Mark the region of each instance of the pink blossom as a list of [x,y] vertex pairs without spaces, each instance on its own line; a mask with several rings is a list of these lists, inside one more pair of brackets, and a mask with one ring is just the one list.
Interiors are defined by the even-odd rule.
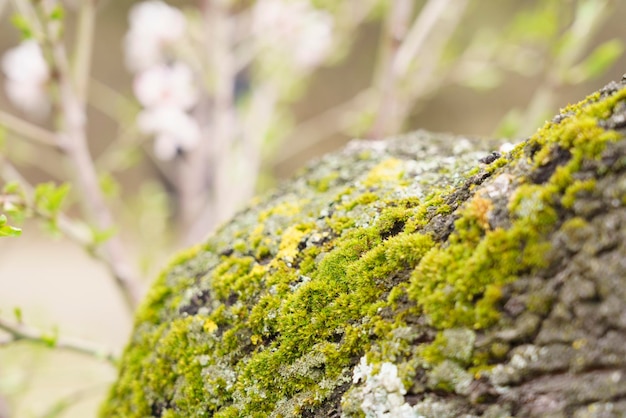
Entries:
[[282,48],[293,57],[295,64],[303,68],[309,68],[318,64],[325,58],[329,51],[332,43],[332,32],[333,20],[331,15],[324,11],[313,8],[307,0],[258,0],[253,11],[253,31],[265,46],[276,48]]
[[2,69],[6,76],[5,89],[9,98],[14,105],[24,111],[32,114],[37,117],[43,117],[48,113],[50,105],[46,90],[46,85],[50,76],[50,72],[39,45],[35,41],[29,40],[7,51],[2,58]]
[[134,81],[134,92],[137,98],[142,105],[147,108],[162,107],[175,107],[184,110],[188,110],[196,104],[198,99],[198,95],[193,83],[193,76],[192,72],[188,66],[179,62],[171,66],[163,65],[152,67],[138,74]]
[[180,10],[157,0],[152,0],[135,4],[131,9],[129,16],[130,28],[125,38],[126,65],[133,71],[139,71],[163,62],[168,48],[183,38],[186,28],[186,18]]
[[148,109],[141,112],[138,117],[138,126],[141,131],[146,134],[155,134],[154,152],[158,159],[168,160],[174,158],[179,151],[188,152],[195,148],[200,140],[201,132],[199,125],[192,117],[179,108],[173,107],[160,107],[152,109]]

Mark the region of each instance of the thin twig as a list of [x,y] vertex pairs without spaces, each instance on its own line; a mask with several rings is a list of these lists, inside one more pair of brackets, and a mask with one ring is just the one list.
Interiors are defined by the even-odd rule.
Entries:
[[412,62],[418,55],[426,39],[438,20],[447,8],[451,0],[430,0],[423,8],[417,19],[416,18],[404,41],[398,50],[392,66],[394,74],[398,77],[404,77],[407,73]]
[[[441,57],[445,47],[454,33],[467,8],[469,0],[455,0],[454,7],[449,7],[434,19],[437,21],[437,25],[431,29],[431,33],[427,43],[428,48],[421,49],[419,53],[420,63],[415,72],[411,72],[410,77],[405,77],[406,87],[407,85],[406,103],[412,105],[439,89],[444,85],[452,81],[451,75],[456,69],[461,64],[457,62],[453,67],[442,68],[441,63]],[[406,106],[405,113],[409,111],[409,106]],[[442,2],[448,2],[452,0],[442,0]]]
[[[54,33],[51,22],[46,21],[50,11],[45,10],[45,3],[41,3],[38,8],[40,21],[44,28],[45,38],[50,50],[50,58],[59,92],[59,114],[62,125],[59,132],[59,137],[63,139],[62,144],[63,150],[71,162],[75,173],[75,177],[83,196],[82,200],[85,209],[100,230],[108,230],[114,227],[113,217],[106,203],[99,184],[98,176],[87,146],[86,127],[86,102],[77,92],[72,82],[68,58],[63,42]],[[113,236],[102,245],[107,255],[108,264],[119,287],[122,291],[127,305],[132,312],[137,305],[141,296],[140,282],[135,277],[127,258],[127,254],[119,236]]]
[[85,355],[106,361],[114,365],[116,364],[117,358],[110,349],[98,345],[93,342],[74,337],[57,337],[53,334],[48,334],[29,326],[17,322],[13,322],[0,318],[0,330],[9,334],[10,339],[1,343],[5,346],[18,341],[26,341],[57,349],[65,350]]
[[396,124],[397,117],[398,98],[396,94],[400,74],[395,73],[394,62],[406,35],[409,20],[412,14],[412,0],[394,0],[385,24],[384,32],[381,38],[382,42],[379,59],[379,68],[377,69],[374,83],[380,95],[380,103],[377,110],[377,115],[369,135],[372,139],[380,139],[389,134]]
[[78,403],[90,397],[101,396],[102,392],[110,385],[106,384],[97,384],[86,388],[81,388],[70,393],[57,400],[50,408],[39,416],[39,418],[52,418],[61,416],[62,412],[72,407]]
[[291,133],[282,142],[291,145],[288,147],[284,147],[274,159],[273,164],[281,164],[291,160],[311,148],[323,138],[331,135],[348,127],[351,122],[351,116],[357,114],[370,106],[375,98],[375,90],[371,87],[361,91],[349,99],[342,103],[304,121],[291,130]]
[[91,59],[95,27],[96,9],[95,0],[81,0],[80,5],[78,23],[78,35],[76,39],[73,74],[73,78],[76,90],[76,94],[81,102],[86,102],[88,87],[91,65]]
[[59,141],[55,134],[36,125],[30,123],[22,119],[0,110],[0,125],[24,138],[24,139],[39,145],[44,145],[50,147],[59,148]]
[[209,136],[212,147],[209,154],[213,160],[212,167],[212,206],[214,210],[211,219],[213,226],[228,217],[240,202],[233,201],[231,194],[233,182],[233,165],[232,150],[235,134],[234,86],[236,73],[235,60],[232,49],[232,36],[233,22],[227,2],[220,0],[203,0],[202,5],[207,37],[206,41],[208,57],[212,68],[212,75],[210,84],[212,96],[212,121],[209,131]]
[[117,91],[103,82],[92,77],[89,81],[88,97],[87,98],[89,104],[107,116],[113,121],[134,122],[136,115],[140,112],[140,107],[137,102],[130,99],[125,95]]

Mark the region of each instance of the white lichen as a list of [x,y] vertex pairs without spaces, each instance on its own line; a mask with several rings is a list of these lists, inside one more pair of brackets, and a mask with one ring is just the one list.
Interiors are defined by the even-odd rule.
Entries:
[[373,375],[374,367],[368,363],[365,357],[362,357],[359,364],[355,368],[353,372],[353,383],[362,385],[355,388],[350,394],[352,400],[358,397],[360,409],[368,418],[389,418],[393,417],[404,418],[416,418],[421,416],[414,409],[414,408],[405,401],[404,397],[406,390],[398,374],[398,369],[396,365],[388,362],[382,363],[378,372]]

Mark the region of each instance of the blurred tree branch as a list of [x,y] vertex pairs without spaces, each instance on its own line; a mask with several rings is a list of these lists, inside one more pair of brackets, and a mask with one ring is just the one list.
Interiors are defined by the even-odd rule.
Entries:
[[106,348],[97,345],[92,342],[73,337],[60,337],[53,334],[43,332],[19,322],[14,322],[0,318],[0,329],[8,334],[9,338],[5,340],[0,340],[0,346],[5,346],[20,341],[25,341],[57,349],[70,351],[103,360],[112,364],[115,364],[117,360],[116,356]]

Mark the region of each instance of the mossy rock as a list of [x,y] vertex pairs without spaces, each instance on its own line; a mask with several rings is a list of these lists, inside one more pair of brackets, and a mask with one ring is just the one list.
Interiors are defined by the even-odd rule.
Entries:
[[134,333],[120,363],[120,375],[100,413],[104,417],[301,417],[626,416],[626,139],[626,88],[614,82],[576,105],[568,107],[535,134],[504,155],[489,152],[495,144],[420,132],[380,142],[354,141],[343,151],[323,158],[271,195],[258,199],[201,245],[181,254],[157,280],[136,316]]

